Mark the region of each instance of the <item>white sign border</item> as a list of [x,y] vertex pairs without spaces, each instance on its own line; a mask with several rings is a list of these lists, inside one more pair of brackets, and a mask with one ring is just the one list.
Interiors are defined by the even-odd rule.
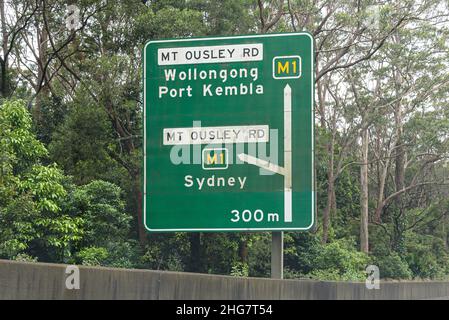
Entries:
[[264,231],[268,232],[275,231],[306,231],[311,229],[315,223],[315,212],[316,208],[315,197],[315,190],[312,191],[312,205],[313,209],[311,213],[312,216],[311,223],[308,227],[302,228],[198,228],[192,229],[188,228],[166,229],[152,229],[147,226],[146,216],[146,200],[147,196],[146,187],[146,117],[146,63],[146,49],[148,45],[155,43],[180,42],[203,41],[217,40],[234,39],[260,38],[265,37],[277,37],[296,36],[301,35],[309,37],[311,41],[311,81],[312,85],[311,102],[311,118],[312,128],[311,132],[312,144],[312,164],[311,168],[312,172],[312,183],[313,189],[315,189],[314,154],[314,103],[313,105],[315,91],[314,86],[314,40],[312,34],[305,32],[298,32],[294,33],[272,34],[237,36],[219,37],[205,38],[191,38],[164,40],[152,40],[146,43],[143,50],[144,59],[143,68],[143,92],[144,97],[143,110],[144,115],[143,119],[144,123],[144,130],[143,163],[144,167],[143,196],[143,206],[142,210],[144,225],[147,231],[154,232],[234,232],[245,231],[249,232],[258,231]]

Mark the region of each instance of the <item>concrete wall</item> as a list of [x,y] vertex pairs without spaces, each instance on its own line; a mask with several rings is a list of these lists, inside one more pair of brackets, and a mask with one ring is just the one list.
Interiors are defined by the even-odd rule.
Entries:
[[153,271],[143,270],[132,270],[86,267],[80,267],[80,290],[67,290],[65,284],[67,276],[65,265],[34,263],[25,263],[0,260],[0,299],[161,299],[165,300],[182,299],[188,300],[193,299],[273,299],[438,299],[449,297],[449,282],[382,282],[380,290],[367,290],[364,283],[334,282],[328,282],[304,280],[277,280],[253,278],[239,278],[223,276],[183,273]]

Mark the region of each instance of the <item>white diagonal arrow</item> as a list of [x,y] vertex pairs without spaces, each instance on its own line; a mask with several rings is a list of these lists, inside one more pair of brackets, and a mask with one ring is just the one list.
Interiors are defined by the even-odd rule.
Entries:
[[247,154],[241,153],[242,154],[238,154],[238,158],[243,162],[256,166],[261,168],[278,174],[285,175],[284,168],[272,163],[265,160],[260,159]]
[[284,168],[264,160],[242,153],[237,156],[241,161],[264,169],[284,176],[284,222],[292,222],[292,138],[291,131],[292,123],[291,125],[292,117],[292,104],[291,87],[287,84],[284,89]]

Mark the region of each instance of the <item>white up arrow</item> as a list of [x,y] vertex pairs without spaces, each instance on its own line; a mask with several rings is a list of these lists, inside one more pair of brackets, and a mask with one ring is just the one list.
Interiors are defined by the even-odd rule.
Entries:
[[292,104],[291,87],[287,84],[284,89],[284,167],[280,167],[267,161],[242,153],[237,156],[241,161],[264,169],[284,176],[284,222],[292,222],[292,137],[291,133],[292,123]]

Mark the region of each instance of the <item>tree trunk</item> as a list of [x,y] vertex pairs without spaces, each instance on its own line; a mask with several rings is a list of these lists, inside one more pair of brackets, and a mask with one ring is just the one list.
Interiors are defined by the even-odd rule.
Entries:
[[362,133],[362,156],[361,175],[360,179],[361,183],[361,213],[360,236],[360,241],[361,251],[365,253],[369,253],[369,240],[368,221],[369,217],[368,212],[368,141],[368,129],[365,129]]
[[145,246],[147,243],[147,236],[145,227],[143,223],[143,216],[142,203],[143,197],[139,180],[139,176],[137,176],[137,182],[136,191],[137,205],[136,203],[137,213],[138,231],[139,241],[142,246]]
[[377,223],[381,223],[381,216],[383,208],[384,195],[385,189],[385,185],[388,172],[389,160],[390,159],[387,159],[384,167],[382,167],[382,171],[380,175],[378,183],[379,183],[379,187],[377,199],[377,203],[375,215],[375,219]]
[[[401,107],[398,107],[397,112],[398,116],[397,118],[398,120],[396,124],[398,126],[397,130],[398,138],[396,150],[395,165],[395,178],[396,192],[404,189],[405,171],[405,160],[402,136],[402,124]],[[403,244],[403,232],[405,228],[404,223],[404,205],[403,201],[404,197],[404,193],[402,193],[397,196],[395,200],[396,208],[394,215],[395,216],[393,220],[395,224],[394,229],[393,246],[394,250],[400,253],[404,251]]]
[[[35,88],[36,92],[40,90],[39,94],[36,97],[33,114],[35,122],[39,125],[43,122],[41,111],[42,103],[45,99],[49,97],[49,91],[48,76],[47,72],[44,67],[47,61],[48,35],[48,34],[45,28],[40,29],[39,25],[36,24],[38,44],[38,52],[39,56],[38,63],[38,72],[37,87]],[[40,84],[43,88],[39,89]]]
[[326,206],[323,212],[323,228],[322,243],[327,243],[328,239],[330,223],[331,215],[331,211],[333,207],[333,199],[335,193],[334,186],[334,156],[333,158],[334,150],[334,146],[333,141],[329,142],[327,149],[329,154],[328,169],[328,180],[327,197],[327,201]]
[[445,228],[447,221],[447,217],[445,214],[444,217],[442,225],[443,232],[444,238],[444,246],[445,250],[447,250],[449,249],[448,240],[449,240],[448,233],[446,231],[446,226]]
[[5,98],[7,97],[9,93],[7,81],[7,67],[6,62],[2,60],[0,63],[1,71],[0,79],[1,83],[0,86],[1,96]]
[[248,243],[246,234],[245,234],[240,238],[239,245],[239,257],[241,262],[245,264],[248,262]]
[[[396,192],[397,192],[405,188],[405,153],[403,137],[403,113],[401,101],[397,101],[394,112],[396,131],[395,165],[395,180]],[[403,243],[404,239],[403,234],[405,229],[404,205],[403,201],[404,197],[404,193],[400,193],[395,199],[396,209],[394,213],[395,216],[393,220],[395,224],[394,228],[393,243],[393,249],[402,254],[404,250]],[[402,77],[399,70],[395,70],[395,83],[398,93],[402,85]],[[397,43],[400,41],[399,36],[395,39]]]
[[204,268],[203,269],[203,265],[201,257],[201,233],[190,233],[189,235],[190,249],[190,259],[187,268],[186,268],[188,272],[202,272]]
[[3,57],[0,62],[1,71],[0,80],[1,81],[0,88],[2,97],[7,97],[9,93],[9,88],[7,76],[8,70],[8,59],[7,55],[8,47],[8,43],[9,39],[8,34],[6,27],[5,8],[5,0],[0,0],[0,15],[1,23],[2,41],[2,45]]

